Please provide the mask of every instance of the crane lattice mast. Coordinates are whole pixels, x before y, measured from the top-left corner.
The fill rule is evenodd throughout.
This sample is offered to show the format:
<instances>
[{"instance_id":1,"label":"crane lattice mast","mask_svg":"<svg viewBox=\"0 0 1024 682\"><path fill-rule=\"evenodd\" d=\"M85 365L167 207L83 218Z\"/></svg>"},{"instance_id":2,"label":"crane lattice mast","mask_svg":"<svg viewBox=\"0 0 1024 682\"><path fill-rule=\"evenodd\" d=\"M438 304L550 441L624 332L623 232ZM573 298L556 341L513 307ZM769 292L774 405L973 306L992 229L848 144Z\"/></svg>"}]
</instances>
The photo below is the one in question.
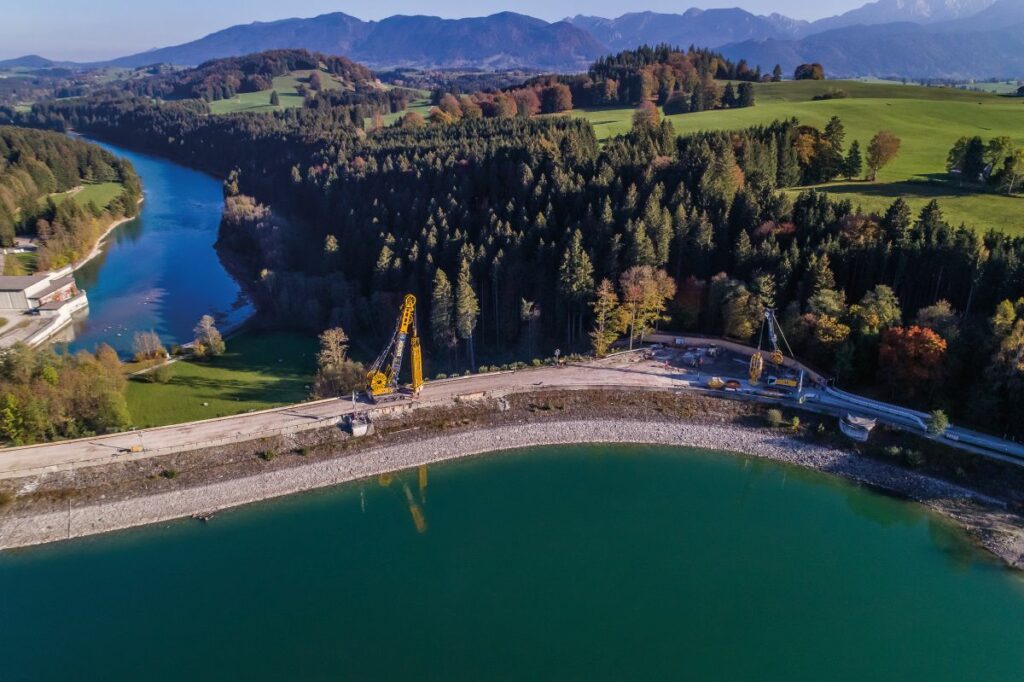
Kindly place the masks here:
<instances>
[{"instance_id":1,"label":"crane lattice mast","mask_svg":"<svg viewBox=\"0 0 1024 682\"><path fill-rule=\"evenodd\" d=\"M398 390L398 380L405 349L406 340L409 340L412 370L412 382L410 387L414 394L418 394L423 385L421 349L416 317L416 297L409 293L404 299L393 334L372 366L367 374L367 395L375 401L383 397L395 395Z\"/></svg>"}]
</instances>

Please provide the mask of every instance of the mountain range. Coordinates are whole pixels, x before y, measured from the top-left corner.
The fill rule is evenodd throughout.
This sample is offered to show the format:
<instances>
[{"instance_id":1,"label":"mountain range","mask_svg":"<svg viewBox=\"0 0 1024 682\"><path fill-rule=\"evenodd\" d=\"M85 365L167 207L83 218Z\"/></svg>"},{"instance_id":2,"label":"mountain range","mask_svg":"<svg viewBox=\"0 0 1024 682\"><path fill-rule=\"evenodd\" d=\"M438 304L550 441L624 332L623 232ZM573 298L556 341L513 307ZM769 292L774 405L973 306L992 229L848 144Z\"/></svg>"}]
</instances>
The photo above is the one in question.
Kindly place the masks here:
<instances>
[{"instance_id":1,"label":"mountain range","mask_svg":"<svg viewBox=\"0 0 1024 682\"><path fill-rule=\"evenodd\" d=\"M346 14L338 12L305 19L297 18L235 26L182 45L150 51L113 60L109 64L115 66L136 67L161 62L192 65L214 58L236 56L269 49L300 48L348 57L374 68L412 67L425 68L451 68L470 67L488 69L530 68L555 70L584 68L608 49L588 32L565 22L552 23L512 12L504 12L484 17L457 19L443 19L438 17L397 15L378 21L364 21Z\"/></svg>"},{"instance_id":2,"label":"mountain range","mask_svg":"<svg viewBox=\"0 0 1024 682\"><path fill-rule=\"evenodd\" d=\"M811 61L823 63L829 76L878 76L918 78L1024 78L1024 0L878 0L843 14L813 22L792 19L778 14L756 15L741 9L690 9L681 14L632 12L613 19L580 15L552 23L512 12L462 19L398 15L370 22L339 12L308 18L295 18L233 26L190 42L123 57L101 65L137 67L160 63L194 65L212 59L272 49L297 48L345 56L376 69L399 67L434 68L524 69L581 71L597 58L610 52L656 43L713 48L767 70L779 63L788 74L798 64ZM9 61L40 65L48 60L33 56Z\"/></svg>"}]
</instances>

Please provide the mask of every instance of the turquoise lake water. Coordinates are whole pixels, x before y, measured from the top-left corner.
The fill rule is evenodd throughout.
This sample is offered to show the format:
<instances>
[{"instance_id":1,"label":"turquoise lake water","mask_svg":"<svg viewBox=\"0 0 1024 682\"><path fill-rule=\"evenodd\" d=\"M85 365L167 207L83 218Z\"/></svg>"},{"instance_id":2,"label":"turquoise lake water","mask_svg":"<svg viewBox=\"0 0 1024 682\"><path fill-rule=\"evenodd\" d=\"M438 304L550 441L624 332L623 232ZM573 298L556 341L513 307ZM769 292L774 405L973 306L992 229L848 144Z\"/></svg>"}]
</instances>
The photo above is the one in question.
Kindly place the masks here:
<instances>
[{"instance_id":1,"label":"turquoise lake water","mask_svg":"<svg viewBox=\"0 0 1024 682\"><path fill-rule=\"evenodd\" d=\"M221 513L207 524L185 521L0 555L0 679L6 680L806 680L1024 680L1024 581L970 546L960 532L921 508L819 474L738 456L672 448L581 446L537 449L432 467L422 493L416 471L398 474L387 488L375 479ZM425 528L417 530L410 499L422 515Z\"/></svg>"}]
</instances>

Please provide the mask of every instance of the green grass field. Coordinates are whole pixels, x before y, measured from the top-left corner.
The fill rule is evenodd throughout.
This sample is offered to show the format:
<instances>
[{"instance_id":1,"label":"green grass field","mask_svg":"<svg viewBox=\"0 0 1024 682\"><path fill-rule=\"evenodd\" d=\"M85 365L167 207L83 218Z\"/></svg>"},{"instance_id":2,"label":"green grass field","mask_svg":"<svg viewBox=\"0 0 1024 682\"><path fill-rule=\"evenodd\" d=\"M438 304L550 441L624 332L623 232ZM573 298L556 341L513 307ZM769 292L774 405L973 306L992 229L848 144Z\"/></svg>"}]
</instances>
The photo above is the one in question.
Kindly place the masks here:
<instances>
[{"instance_id":1,"label":"green grass field","mask_svg":"<svg viewBox=\"0 0 1024 682\"><path fill-rule=\"evenodd\" d=\"M1024 235L1024 198L964 191L947 181L945 162L948 151L959 137L977 135L987 138L1005 135L1024 145L1024 99L953 89L852 81L800 81L756 85L757 106L751 108L669 116L679 134L710 130L740 129L794 116L802 122L822 128L832 115L840 116L847 130L847 144L858 139L863 147L878 130L889 129L903 140L900 156L880 173L877 182L833 183L822 188L844 195L867 210L882 210L901 195L917 210L933 197L939 200L948 220L956 225L962 222L979 230L993 228ZM574 113L591 120L600 140L630 130L633 108L578 110ZM844 89L849 98L812 102L812 97L832 89Z\"/></svg>"},{"instance_id":2,"label":"green grass field","mask_svg":"<svg viewBox=\"0 0 1024 682\"><path fill-rule=\"evenodd\" d=\"M253 113L262 113L289 108L302 108L305 98L297 93L296 87L308 80L313 70L304 70L273 78L273 89L278 92L280 104L276 107L270 104L271 90L240 94L231 99L219 100L210 103L211 112L218 115L244 112ZM337 90L344 86L333 76L321 71L323 89L328 90Z\"/></svg>"},{"instance_id":3,"label":"green grass field","mask_svg":"<svg viewBox=\"0 0 1024 682\"><path fill-rule=\"evenodd\" d=\"M87 184L79 190L54 194L40 200L41 204L51 197L58 206L69 197L73 198L75 202L84 207L91 201L95 203L101 209L106 208L114 198L118 197L123 192L123 187L120 183L112 182Z\"/></svg>"},{"instance_id":4,"label":"green grass field","mask_svg":"<svg viewBox=\"0 0 1024 682\"><path fill-rule=\"evenodd\" d=\"M202 362L180 361L171 365L172 377L168 384L149 383L135 377L131 380L126 391L126 397L135 427L149 427L211 418L270 408L302 401L307 398L315 369L317 342L314 337L287 332L245 332L228 340L226 353L221 357Z\"/></svg>"},{"instance_id":5,"label":"green grass field","mask_svg":"<svg viewBox=\"0 0 1024 682\"><path fill-rule=\"evenodd\" d=\"M384 126L390 126L406 114L410 112L415 112L426 118L433 107L429 98L429 93L423 91L424 95L418 99L412 100L406 110L389 114L382 117ZM364 125L369 126L372 122L372 118L367 118Z\"/></svg>"}]
</instances>

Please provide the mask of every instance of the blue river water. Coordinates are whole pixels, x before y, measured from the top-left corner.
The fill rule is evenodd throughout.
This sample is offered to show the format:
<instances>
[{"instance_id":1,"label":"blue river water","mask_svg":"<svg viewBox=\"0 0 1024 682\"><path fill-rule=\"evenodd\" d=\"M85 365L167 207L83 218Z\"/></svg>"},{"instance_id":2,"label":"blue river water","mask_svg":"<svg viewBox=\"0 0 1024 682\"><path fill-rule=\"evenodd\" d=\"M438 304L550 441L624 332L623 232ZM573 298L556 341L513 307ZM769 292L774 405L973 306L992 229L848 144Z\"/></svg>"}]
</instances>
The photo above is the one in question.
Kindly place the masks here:
<instances>
[{"instance_id":1,"label":"blue river water","mask_svg":"<svg viewBox=\"0 0 1024 682\"><path fill-rule=\"evenodd\" d=\"M118 227L106 239L101 253L75 273L79 287L87 291L90 304L87 313L77 317L70 349L92 349L99 343L108 343L124 356L131 353L134 332L155 330L166 345L190 341L195 324L204 313L214 315L222 329L245 320L252 311L238 285L222 266L214 249L223 205L221 185L215 178L159 158L90 140L113 153L130 160L141 178L145 200L137 218Z\"/></svg>"}]
</instances>

